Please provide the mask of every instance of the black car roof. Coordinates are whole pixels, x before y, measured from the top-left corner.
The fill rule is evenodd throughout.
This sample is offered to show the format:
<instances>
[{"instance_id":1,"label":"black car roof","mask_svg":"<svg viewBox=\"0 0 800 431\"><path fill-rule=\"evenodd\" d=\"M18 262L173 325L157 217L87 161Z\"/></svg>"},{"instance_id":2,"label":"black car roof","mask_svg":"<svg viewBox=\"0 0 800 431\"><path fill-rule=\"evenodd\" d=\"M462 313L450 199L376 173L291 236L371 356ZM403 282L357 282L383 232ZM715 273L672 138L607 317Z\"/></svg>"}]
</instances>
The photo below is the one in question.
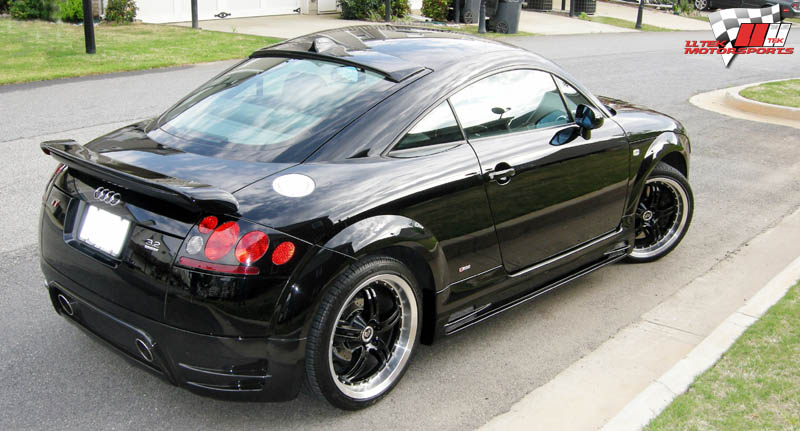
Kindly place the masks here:
<instances>
[{"instance_id":1,"label":"black car roof","mask_svg":"<svg viewBox=\"0 0 800 431\"><path fill-rule=\"evenodd\" d=\"M323 57L340 62L360 65L384 75L397 82L401 81L425 69L441 70L467 57L479 56L495 52L508 51L527 52L511 45L456 33L421 27L386 25L364 25L323 31L303 36L264 48L254 53L251 57L287 54L312 57Z\"/></svg>"}]
</instances>

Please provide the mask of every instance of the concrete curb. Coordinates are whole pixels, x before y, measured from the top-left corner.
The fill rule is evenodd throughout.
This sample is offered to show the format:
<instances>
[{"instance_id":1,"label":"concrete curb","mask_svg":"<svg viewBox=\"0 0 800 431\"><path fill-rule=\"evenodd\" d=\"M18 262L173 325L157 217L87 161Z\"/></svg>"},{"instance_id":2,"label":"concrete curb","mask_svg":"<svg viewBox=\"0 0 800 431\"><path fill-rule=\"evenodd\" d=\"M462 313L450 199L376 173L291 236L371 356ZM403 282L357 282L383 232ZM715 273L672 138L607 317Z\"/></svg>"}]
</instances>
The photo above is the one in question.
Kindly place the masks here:
<instances>
[{"instance_id":1,"label":"concrete curb","mask_svg":"<svg viewBox=\"0 0 800 431\"><path fill-rule=\"evenodd\" d=\"M644 390L607 423L601 429L605 431L617 431L640 430L659 414L679 395L685 392L698 376L714 365L751 324L757 321L772 306L781 299L800 277L800 256L768 282L768 283L742 307L732 314L686 356Z\"/></svg>"},{"instance_id":2,"label":"concrete curb","mask_svg":"<svg viewBox=\"0 0 800 431\"><path fill-rule=\"evenodd\" d=\"M748 99L738 94L743 90L747 88L757 86L765 83L772 82L785 81L785 78L780 80L766 81L727 89L725 95L727 104L732 107L739 110L759 115L784 118L789 120L800 121L800 108L788 107L766 103Z\"/></svg>"}]
</instances>

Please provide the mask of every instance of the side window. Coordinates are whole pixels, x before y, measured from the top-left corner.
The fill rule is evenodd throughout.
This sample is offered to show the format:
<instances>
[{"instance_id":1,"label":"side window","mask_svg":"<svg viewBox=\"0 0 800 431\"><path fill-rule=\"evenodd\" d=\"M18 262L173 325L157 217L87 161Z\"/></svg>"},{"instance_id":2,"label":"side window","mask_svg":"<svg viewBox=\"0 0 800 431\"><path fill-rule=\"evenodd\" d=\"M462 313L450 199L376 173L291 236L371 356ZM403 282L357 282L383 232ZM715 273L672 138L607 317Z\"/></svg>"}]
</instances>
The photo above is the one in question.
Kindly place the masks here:
<instances>
[{"instance_id":1,"label":"side window","mask_svg":"<svg viewBox=\"0 0 800 431\"><path fill-rule=\"evenodd\" d=\"M570 123L570 119L557 88L551 75L542 71L528 70L516 70L501 73L487 77L467 87L451 97L451 101L468 138L479 138Z\"/></svg>"},{"instance_id":2,"label":"side window","mask_svg":"<svg viewBox=\"0 0 800 431\"><path fill-rule=\"evenodd\" d=\"M451 109L446 101L430 112L411 129L398 143L393 150L400 150L411 149L440 144L462 141L463 137Z\"/></svg>"},{"instance_id":3,"label":"side window","mask_svg":"<svg viewBox=\"0 0 800 431\"><path fill-rule=\"evenodd\" d=\"M556 81L558 82L565 99L567 107L573 118L574 118L577 106L581 104L589 106L593 106L584 96L573 87L565 81L555 76Z\"/></svg>"}]
</instances>

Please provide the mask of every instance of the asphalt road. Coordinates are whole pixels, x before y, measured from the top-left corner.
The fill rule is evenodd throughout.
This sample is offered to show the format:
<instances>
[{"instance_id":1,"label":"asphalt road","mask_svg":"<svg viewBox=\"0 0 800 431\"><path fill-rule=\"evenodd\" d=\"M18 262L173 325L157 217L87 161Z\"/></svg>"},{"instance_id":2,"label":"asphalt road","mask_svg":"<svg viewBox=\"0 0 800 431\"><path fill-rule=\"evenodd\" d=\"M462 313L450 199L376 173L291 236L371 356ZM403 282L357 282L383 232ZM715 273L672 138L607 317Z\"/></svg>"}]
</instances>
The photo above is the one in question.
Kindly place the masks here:
<instances>
[{"instance_id":1,"label":"asphalt road","mask_svg":"<svg viewBox=\"0 0 800 431\"><path fill-rule=\"evenodd\" d=\"M711 32L689 33L670 32L524 38L512 40L561 64L598 94L614 96L658 109L683 121L693 140L693 156L690 179L695 191L696 207L693 225L681 246L667 258L647 265L613 265L431 347L422 346L401 384L387 399L365 411L345 414L305 395L292 402L275 404L221 402L203 398L169 385L126 362L59 318L49 306L38 267L36 225L41 193L55 163L41 154L37 143L50 138L74 138L82 142L133 120L155 115L226 65L219 63L195 67L16 86L0 87L0 146L3 150L0 173L0 354L0 429L311 429L419 429L457 430L479 426L592 350L662 300L746 244L748 240L800 206L800 138L796 129L732 119L696 108L686 101L693 94L730 86L797 75L800 55L741 57L727 70L718 57L683 56L684 39L708 39Z\"/></svg>"}]
</instances>

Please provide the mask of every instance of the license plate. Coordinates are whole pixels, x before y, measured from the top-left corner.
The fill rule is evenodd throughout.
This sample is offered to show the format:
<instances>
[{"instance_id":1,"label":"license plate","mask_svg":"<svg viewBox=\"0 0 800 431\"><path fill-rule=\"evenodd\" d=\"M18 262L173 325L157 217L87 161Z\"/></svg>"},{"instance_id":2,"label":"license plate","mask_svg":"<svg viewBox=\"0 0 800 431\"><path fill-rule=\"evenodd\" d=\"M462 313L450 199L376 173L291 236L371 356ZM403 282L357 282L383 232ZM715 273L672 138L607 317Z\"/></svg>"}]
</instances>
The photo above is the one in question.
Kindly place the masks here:
<instances>
[{"instance_id":1,"label":"license plate","mask_svg":"<svg viewBox=\"0 0 800 431\"><path fill-rule=\"evenodd\" d=\"M89 206L84 216L79 235L79 240L92 246L115 257L119 256L126 240L130 229L130 221L109 212L93 206Z\"/></svg>"}]
</instances>

